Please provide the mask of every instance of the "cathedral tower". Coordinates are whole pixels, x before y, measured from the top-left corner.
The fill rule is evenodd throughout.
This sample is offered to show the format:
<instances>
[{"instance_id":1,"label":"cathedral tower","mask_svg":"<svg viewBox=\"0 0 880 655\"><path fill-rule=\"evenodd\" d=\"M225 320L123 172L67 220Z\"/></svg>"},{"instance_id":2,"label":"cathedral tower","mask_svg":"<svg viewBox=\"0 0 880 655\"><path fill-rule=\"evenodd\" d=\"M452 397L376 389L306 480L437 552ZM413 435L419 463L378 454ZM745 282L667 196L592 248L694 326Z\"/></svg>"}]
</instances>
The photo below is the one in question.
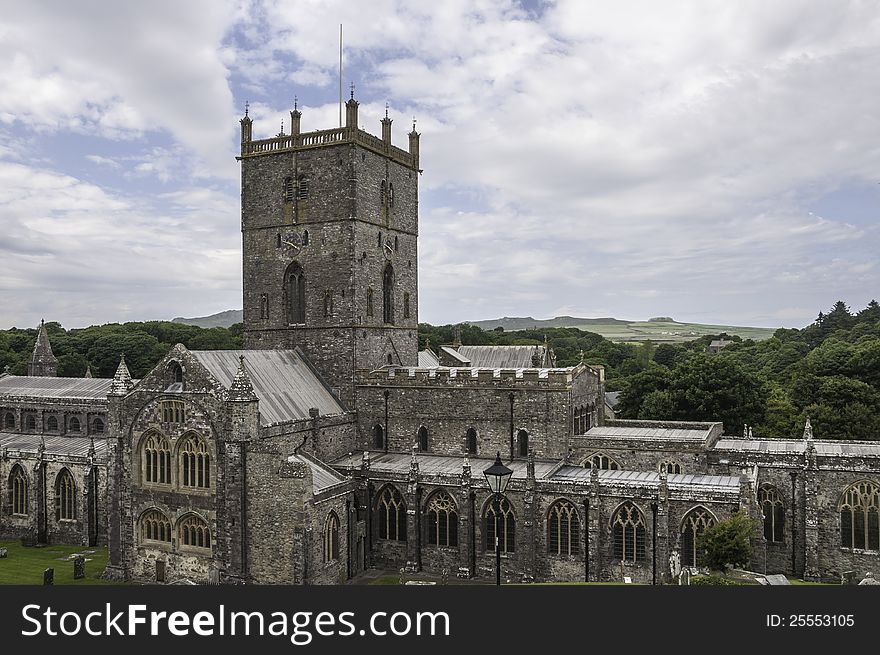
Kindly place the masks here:
<instances>
[{"instance_id":1,"label":"cathedral tower","mask_svg":"<svg viewBox=\"0 0 880 655\"><path fill-rule=\"evenodd\" d=\"M417 362L417 270L419 135L414 129L409 135L409 153L391 144L391 118L382 119L382 139L358 128L358 103L353 96L346 104L346 122L343 127L304 133L300 132L301 113L295 105L291 115L291 133L260 140L252 139L252 121L246 113L241 122L241 215L243 239L243 297L245 347L251 349L302 348L344 402L353 405L353 381L355 369L375 369L388 364L415 366Z\"/></svg>"}]
</instances>

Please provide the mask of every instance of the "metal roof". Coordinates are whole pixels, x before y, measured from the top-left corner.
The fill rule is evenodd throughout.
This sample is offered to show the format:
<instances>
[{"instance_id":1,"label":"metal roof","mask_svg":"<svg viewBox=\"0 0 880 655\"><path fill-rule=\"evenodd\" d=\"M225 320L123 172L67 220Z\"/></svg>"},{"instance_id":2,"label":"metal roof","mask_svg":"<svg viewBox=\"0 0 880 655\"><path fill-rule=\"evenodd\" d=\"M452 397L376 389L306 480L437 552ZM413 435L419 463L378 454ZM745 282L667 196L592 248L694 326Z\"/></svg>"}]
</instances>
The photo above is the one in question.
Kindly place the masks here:
<instances>
[{"instance_id":1,"label":"metal roof","mask_svg":"<svg viewBox=\"0 0 880 655\"><path fill-rule=\"evenodd\" d=\"M325 386L300 353L295 350L206 350L189 352L228 390L239 367L239 358L243 355L254 391L259 399L260 417L261 423L265 425L299 419L309 418L309 408L317 408L321 415L342 414L345 410Z\"/></svg>"},{"instance_id":2,"label":"metal roof","mask_svg":"<svg viewBox=\"0 0 880 655\"><path fill-rule=\"evenodd\" d=\"M669 474L666 479L669 487L709 486L730 489L738 489L740 484L739 477L699 474ZM651 471L610 470L598 470L599 481L603 483L617 483L637 485L655 485L660 483L660 473ZM592 469L576 466L567 465L562 467L553 475L551 479L589 480Z\"/></svg>"},{"instance_id":3,"label":"metal roof","mask_svg":"<svg viewBox=\"0 0 880 655\"><path fill-rule=\"evenodd\" d=\"M341 483L347 482L347 480L328 467L314 459L303 455L294 454L288 457L288 462L299 462L308 465L311 469L313 484L313 493L316 494L326 489Z\"/></svg>"},{"instance_id":4,"label":"metal roof","mask_svg":"<svg viewBox=\"0 0 880 655\"><path fill-rule=\"evenodd\" d=\"M441 346L440 349L442 352L451 357L455 360L460 362L464 365L470 365L470 360L465 357L453 348L448 346Z\"/></svg>"},{"instance_id":5,"label":"metal roof","mask_svg":"<svg viewBox=\"0 0 880 655\"><path fill-rule=\"evenodd\" d=\"M428 350L423 350L418 352L418 368L434 368L439 366L439 360L433 352Z\"/></svg>"},{"instance_id":6,"label":"metal roof","mask_svg":"<svg viewBox=\"0 0 880 655\"><path fill-rule=\"evenodd\" d=\"M421 474L437 475L435 474L460 475L463 468L464 456L433 455L417 452L416 457ZM410 472L412 453L396 453L370 452L370 471L404 474ZM469 456L469 461L471 468L471 478L475 480L484 480L483 471L491 466L495 461L494 457L490 458ZM363 457L363 451L357 451L339 458L332 463L336 468L359 468ZM527 475L527 462L521 459L504 463L512 470L514 479L525 479ZM545 478L559 463L551 461L535 461L535 474L538 479Z\"/></svg>"},{"instance_id":7,"label":"metal roof","mask_svg":"<svg viewBox=\"0 0 880 655\"><path fill-rule=\"evenodd\" d=\"M46 377L16 376L11 375L0 377L0 397L30 397L34 398L92 400L106 402L112 379L100 378Z\"/></svg>"},{"instance_id":8,"label":"metal roof","mask_svg":"<svg viewBox=\"0 0 880 655\"><path fill-rule=\"evenodd\" d=\"M616 406L619 400L621 392L605 392L605 404L613 410Z\"/></svg>"},{"instance_id":9,"label":"metal roof","mask_svg":"<svg viewBox=\"0 0 880 655\"><path fill-rule=\"evenodd\" d=\"M44 435L43 440L45 444L45 453L53 455L65 455L87 457L91 442L88 437L73 437ZM0 449L4 448L34 453L38 452L41 441L41 435L5 432L0 432ZM97 459L103 459L106 455L107 447L105 438L94 439L94 445Z\"/></svg>"},{"instance_id":10,"label":"metal roof","mask_svg":"<svg viewBox=\"0 0 880 655\"><path fill-rule=\"evenodd\" d=\"M585 437L602 438L633 439L659 439L681 441L706 441L712 429L687 429L675 428L611 426L597 426L593 427L585 433Z\"/></svg>"},{"instance_id":11,"label":"metal roof","mask_svg":"<svg viewBox=\"0 0 880 655\"><path fill-rule=\"evenodd\" d=\"M544 355L543 346L516 345L496 346L462 346L458 347L458 353L469 360L472 367L496 368L533 368L532 356L537 352L543 362Z\"/></svg>"},{"instance_id":12,"label":"metal roof","mask_svg":"<svg viewBox=\"0 0 880 655\"><path fill-rule=\"evenodd\" d=\"M721 438L715 445L715 450L734 450L755 452L786 453L803 454L806 449L806 440L763 439ZM853 441L824 441L816 440L813 442L817 455L821 456L866 457L880 457L880 443L876 443Z\"/></svg>"}]
</instances>

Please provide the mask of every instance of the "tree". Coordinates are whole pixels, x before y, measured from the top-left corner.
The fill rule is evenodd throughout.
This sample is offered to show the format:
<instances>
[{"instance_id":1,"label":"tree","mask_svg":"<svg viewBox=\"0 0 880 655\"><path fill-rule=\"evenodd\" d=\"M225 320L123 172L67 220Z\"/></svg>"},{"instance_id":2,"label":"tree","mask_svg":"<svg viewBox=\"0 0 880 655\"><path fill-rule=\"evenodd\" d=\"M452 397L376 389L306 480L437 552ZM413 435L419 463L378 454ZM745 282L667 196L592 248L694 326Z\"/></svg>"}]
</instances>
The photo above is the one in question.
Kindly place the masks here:
<instances>
[{"instance_id":1,"label":"tree","mask_svg":"<svg viewBox=\"0 0 880 655\"><path fill-rule=\"evenodd\" d=\"M744 567L749 565L752 553L750 538L758 525L758 521L749 517L741 510L732 514L729 518L722 520L705 530L698 540L698 547L704 554L704 562L712 569L725 571L729 567Z\"/></svg>"}]
</instances>

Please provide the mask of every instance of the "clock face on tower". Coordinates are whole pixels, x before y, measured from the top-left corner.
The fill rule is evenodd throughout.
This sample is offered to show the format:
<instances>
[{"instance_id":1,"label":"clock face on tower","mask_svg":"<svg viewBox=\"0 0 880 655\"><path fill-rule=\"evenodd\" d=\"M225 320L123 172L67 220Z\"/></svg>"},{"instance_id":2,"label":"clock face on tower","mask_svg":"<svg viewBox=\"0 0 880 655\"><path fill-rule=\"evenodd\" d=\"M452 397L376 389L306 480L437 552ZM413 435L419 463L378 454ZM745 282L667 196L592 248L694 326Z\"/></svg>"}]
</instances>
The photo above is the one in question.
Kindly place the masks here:
<instances>
[{"instance_id":1,"label":"clock face on tower","mask_svg":"<svg viewBox=\"0 0 880 655\"><path fill-rule=\"evenodd\" d=\"M394 245L392 240L390 237L386 237L383 248L385 258L389 260L391 259L394 251Z\"/></svg>"},{"instance_id":2,"label":"clock face on tower","mask_svg":"<svg viewBox=\"0 0 880 655\"><path fill-rule=\"evenodd\" d=\"M301 251L303 244L301 236L295 232L289 232L281 236L281 242L296 254Z\"/></svg>"}]
</instances>

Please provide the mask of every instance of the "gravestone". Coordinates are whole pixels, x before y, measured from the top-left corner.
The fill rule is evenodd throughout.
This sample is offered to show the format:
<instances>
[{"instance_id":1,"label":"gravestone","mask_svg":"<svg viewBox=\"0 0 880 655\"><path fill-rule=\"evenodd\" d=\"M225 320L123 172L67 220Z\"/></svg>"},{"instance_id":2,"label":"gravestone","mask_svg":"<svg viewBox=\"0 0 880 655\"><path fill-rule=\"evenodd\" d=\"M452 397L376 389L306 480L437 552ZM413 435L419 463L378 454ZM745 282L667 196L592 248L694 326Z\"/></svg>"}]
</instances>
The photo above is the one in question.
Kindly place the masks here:
<instances>
[{"instance_id":1,"label":"gravestone","mask_svg":"<svg viewBox=\"0 0 880 655\"><path fill-rule=\"evenodd\" d=\"M6 558L7 556L7 548L0 548L0 558Z\"/></svg>"},{"instance_id":2,"label":"gravestone","mask_svg":"<svg viewBox=\"0 0 880 655\"><path fill-rule=\"evenodd\" d=\"M81 579L85 578L85 558L82 556L76 556L73 561L73 575L74 579Z\"/></svg>"},{"instance_id":3,"label":"gravestone","mask_svg":"<svg viewBox=\"0 0 880 655\"><path fill-rule=\"evenodd\" d=\"M841 573L841 585L853 585L857 583L855 579L855 571L845 571Z\"/></svg>"},{"instance_id":4,"label":"gravestone","mask_svg":"<svg viewBox=\"0 0 880 655\"><path fill-rule=\"evenodd\" d=\"M767 575L766 579L769 585L777 586L784 585L789 585L790 583L788 579L785 575L779 574L774 574L772 575Z\"/></svg>"},{"instance_id":5,"label":"gravestone","mask_svg":"<svg viewBox=\"0 0 880 655\"><path fill-rule=\"evenodd\" d=\"M54 585L54 568L47 568L44 572L43 581L43 585Z\"/></svg>"}]
</instances>

